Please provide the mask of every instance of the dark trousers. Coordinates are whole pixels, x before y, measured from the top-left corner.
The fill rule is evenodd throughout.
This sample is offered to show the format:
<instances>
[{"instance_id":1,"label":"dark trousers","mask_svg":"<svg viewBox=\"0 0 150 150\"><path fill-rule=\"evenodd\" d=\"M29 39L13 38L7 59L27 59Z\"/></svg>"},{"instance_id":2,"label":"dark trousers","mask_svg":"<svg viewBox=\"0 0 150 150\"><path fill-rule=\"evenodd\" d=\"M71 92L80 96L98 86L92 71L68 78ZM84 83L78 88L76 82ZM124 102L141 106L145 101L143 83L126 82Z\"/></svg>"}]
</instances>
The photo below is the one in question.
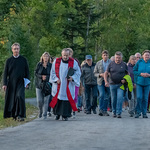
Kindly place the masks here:
<instances>
[{"instance_id":1,"label":"dark trousers","mask_svg":"<svg viewBox=\"0 0 150 150\"><path fill-rule=\"evenodd\" d=\"M92 110L90 109L95 110L97 106L97 85L89 85L85 84L85 92L86 106L87 111L91 111ZM91 100L91 96L92 98L92 103ZM92 93L92 97L91 95Z\"/></svg>"}]
</instances>

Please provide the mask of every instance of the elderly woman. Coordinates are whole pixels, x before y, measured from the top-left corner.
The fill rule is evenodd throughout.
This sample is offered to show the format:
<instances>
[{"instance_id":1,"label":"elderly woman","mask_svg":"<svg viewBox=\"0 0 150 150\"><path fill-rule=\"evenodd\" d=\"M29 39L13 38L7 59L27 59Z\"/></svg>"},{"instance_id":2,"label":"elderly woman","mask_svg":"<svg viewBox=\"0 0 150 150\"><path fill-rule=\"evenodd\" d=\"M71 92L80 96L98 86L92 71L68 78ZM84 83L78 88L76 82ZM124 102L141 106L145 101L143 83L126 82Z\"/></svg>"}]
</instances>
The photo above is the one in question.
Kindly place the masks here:
<instances>
[{"instance_id":1,"label":"elderly woman","mask_svg":"<svg viewBox=\"0 0 150 150\"><path fill-rule=\"evenodd\" d=\"M129 59L127 67L128 67L128 72L132 80L133 86L132 97L129 101L129 111L130 117L133 117L135 111L136 101L136 85L134 83L134 78L133 67L134 67L136 62L136 58L135 55L131 55Z\"/></svg>"},{"instance_id":2,"label":"elderly woman","mask_svg":"<svg viewBox=\"0 0 150 150\"><path fill-rule=\"evenodd\" d=\"M147 111L148 98L150 83L150 52L149 50L145 50L144 52L143 50L142 56L143 58L139 60L136 64L133 69L135 77L136 84L137 96L137 105L135 110L136 112L135 118L139 118L139 117L142 111L143 118L148 118L147 113L146 115Z\"/></svg>"},{"instance_id":3,"label":"elderly woman","mask_svg":"<svg viewBox=\"0 0 150 150\"><path fill-rule=\"evenodd\" d=\"M49 97L50 95L45 96L42 89L44 87L42 86L44 82L48 82L49 81L51 66L52 66L50 62L50 54L48 52L44 52L41 57L40 60L40 61L37 65L35 72L36 82L35 81L36 89L37 102L39 109L39 118L41 118L43 114L44 119L48 118L47 117L48 103Z\"/></svg>"}]
</instances>

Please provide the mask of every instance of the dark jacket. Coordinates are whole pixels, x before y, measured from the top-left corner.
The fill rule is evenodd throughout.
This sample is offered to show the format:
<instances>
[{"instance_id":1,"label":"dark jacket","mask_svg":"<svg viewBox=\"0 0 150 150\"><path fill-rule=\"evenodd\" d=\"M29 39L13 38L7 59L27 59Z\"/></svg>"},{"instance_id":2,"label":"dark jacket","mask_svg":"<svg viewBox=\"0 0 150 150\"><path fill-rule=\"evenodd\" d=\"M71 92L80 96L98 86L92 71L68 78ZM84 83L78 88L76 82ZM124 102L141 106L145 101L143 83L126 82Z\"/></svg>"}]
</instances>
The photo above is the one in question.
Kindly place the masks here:
<instances>
[{"instance_id":1,"label":"dark jacket","mask_svg":"<svg viewBox=\"0 0 150 150\"><path fill-rule=\"evenodd\" d=\"M133 85L134 83L134 78L133 67L136 66L129 63L128 66L128 72L132 80Z\"/></svg>"},{"instance_id":2,"label":"dark jacket","mask_svg":"<svg viewBox=\"0 0 150 150\"><path fill-rule=\"evenodd\" d=\"M97 83L97 79L94 75L94 73L95 63L92 63L92 66L89 66L86 62L86 64L82 66L81 70L82 72L81 77L81 81L83 85L85 84L92 85L96 85Z\"/></svg>"},{"instance_id":3,"label":"dark jacket","mask_svg":"<svg viewBox=\"0 0 150 150\"><path fill-rule=\"evenodd\" d=\"M40 86L42 82L42 75L43 65L40 61L37 65L36 69L35 70L35 78L36 76L35 80L35 84L36 88L40 88L38 89L42 88ZM50 73L52 64L50 63L48 63L47 66L47 70L46 81L48 82L50 77Z\"/></svg>"}]
</instances>

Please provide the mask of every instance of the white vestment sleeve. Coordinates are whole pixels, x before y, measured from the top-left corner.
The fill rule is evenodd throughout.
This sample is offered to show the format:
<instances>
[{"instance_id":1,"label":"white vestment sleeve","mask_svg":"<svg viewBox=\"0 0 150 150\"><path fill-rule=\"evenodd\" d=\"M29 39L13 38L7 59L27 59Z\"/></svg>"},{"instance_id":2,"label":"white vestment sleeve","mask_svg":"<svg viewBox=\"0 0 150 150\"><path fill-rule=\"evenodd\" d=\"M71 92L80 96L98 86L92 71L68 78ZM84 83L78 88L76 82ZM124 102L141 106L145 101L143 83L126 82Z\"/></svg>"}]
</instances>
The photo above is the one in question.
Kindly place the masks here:
<instances>
[{"instance_id":1,"label":"white vestment sleeve","mask_svg":"<svg viewBox=\"0 0 150 150\"><path fill-rule=\"evenodd\" d=\"M56 59L55 59L52 65L52 68L51 69L49 82L54 83L58 80L58 76L57 78L55 71L55 67Z\"/></svg>"},{"instance_id":2,"label":"white vestment sleeve","mask_svg":"<svg viewBox=\"0 0 150 150\"><path fill-rule=\"evenodd\" d=\"M74 60L74 64L73 68L75 71L73 76L72 77L74 81L72 82L76 85L75 86L79 87L80 86L80 82L81 70L76 60Z\"/></svg>"}]
</instances>

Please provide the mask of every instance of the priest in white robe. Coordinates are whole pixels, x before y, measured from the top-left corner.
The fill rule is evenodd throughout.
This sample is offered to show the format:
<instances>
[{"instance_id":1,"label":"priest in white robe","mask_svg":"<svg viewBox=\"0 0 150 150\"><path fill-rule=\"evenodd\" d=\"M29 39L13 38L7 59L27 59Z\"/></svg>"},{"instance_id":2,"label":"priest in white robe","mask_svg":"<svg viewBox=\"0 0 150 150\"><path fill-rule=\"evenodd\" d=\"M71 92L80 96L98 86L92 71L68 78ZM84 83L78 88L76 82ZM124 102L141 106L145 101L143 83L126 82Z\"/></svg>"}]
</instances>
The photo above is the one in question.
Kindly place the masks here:
<instances>
[{"instance_id":1,"label":"priest in white robe","mask_svg":"<svg viewBox=\"0 0 150 150\"><path fill-rule=\"evenodd\" d=\"M51 73L50 74L50 81L52 84L52 94L53 98L51 103L50 104L51 107L54 108L54 113L56 116L55 120L59 120L60 116L62 116L63 120L67 121L69 116L70 118L71 116L72 109L74 110L72 111L77 111L77 109L74 101L75 95L75 86L79 87L80 85L80 80L81 72L78 64L77 61L72 58L69 57L69 50L66 48L62 50L62 57L58 58L55 59L52 65ZM68 80L67 78L68 70L69 68L73 68L74 72L73 75L69 76Z\"/></svg>"}]
</instances>

